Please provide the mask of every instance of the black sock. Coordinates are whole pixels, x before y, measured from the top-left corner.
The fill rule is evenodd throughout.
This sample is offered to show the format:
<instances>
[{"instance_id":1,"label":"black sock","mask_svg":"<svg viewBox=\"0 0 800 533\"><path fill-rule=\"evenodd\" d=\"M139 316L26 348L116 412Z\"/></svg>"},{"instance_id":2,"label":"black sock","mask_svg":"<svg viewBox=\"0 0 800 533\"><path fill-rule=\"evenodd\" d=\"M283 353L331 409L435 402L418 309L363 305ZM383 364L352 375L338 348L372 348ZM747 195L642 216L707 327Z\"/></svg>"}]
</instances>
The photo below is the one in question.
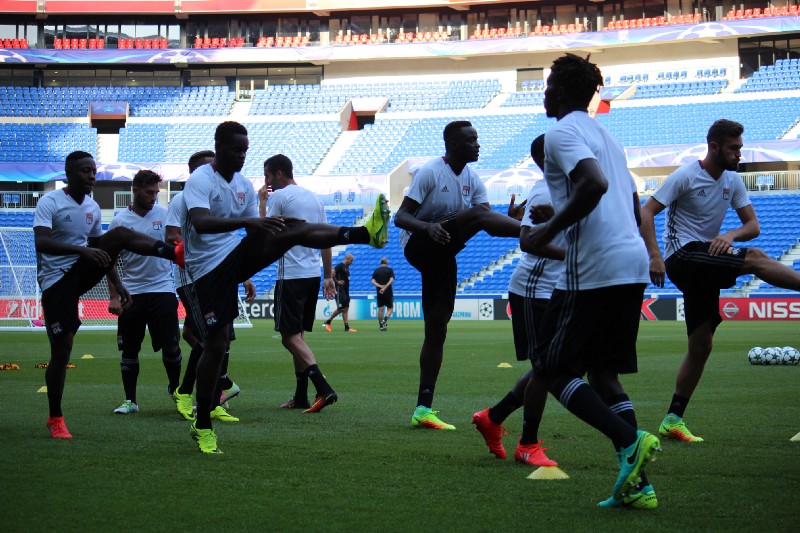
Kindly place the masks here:
<instances>
[{"instance_id":1,"label":"black sock","mask_svg":"<svg viewBox=\"0 0 800 533\"><path fill-rule=\"evenodd\" d=\"M523 405L522 401L521 401L514 396L512 392L510 392L494 406L489 409L489 419L496 424L502 424L508 416Z\"/></svg>"},{"instance_id":2,"label":"black sock","mask_svg":"<svg viewBox=\"0 0 800 533\"><path fill-rule=\"evenodd\" d=\"M686 409L691 398L687 398L674 394L670 405L667 414L673 414L681 418L683 418Z\"/></svg>"},{"instance_id":3,"label":"black sock","mask_svg":"<svg viewBox=\"0 0 800 533\"><path fill-rule=\"evenodd\" d=\"M199 395L196 397L197 409L195 427L199 429L211 429L212 427L210 413L213 408L211 399L207 397L203 397ZM200 407L205 405L205 408Z\"/></svg>"},{"instance_id":4,"label":"black sock","mask_svg":"<svg viewBox=\"0 0 800 533\"><path fill-rule=\"evenodd\" d=\"M550 391L569 411L582 420L595 428L611 439L615 449L618 450L636 441L636 430L614 413L588 384L579 378L565 377L555 379L550 385Z\"/></svg>"},{"instance_id":5,"label":"black sock","mask_svg":"<svg viewBox=\"0 0 800 533\"><path fill-rule=\"evenodd\" d=\"M137 403L136 393L137 383L140 368L138 359L130 359L122 357L120 364L122 379L125 395L125 399Z\"/></svg>"},{"instance_id":6,"label":"black sock","mask_svg":"<svg viewBox=\"0 0 800 533\"><path fill-rule=\"evenodd\" d=\"M326 395L334 392L333 388L328 383L320 370L316 364L306 367L305 373L311 381L315 387L318 395Z\"/></svg>"},{"instance_id":7,"label":"black sock","mask_svg":"<svg viewBox=\"0 0 800 533\"><path fill-rule=\"evenodd\" d=\"M350 327L349 323L345 322L344 325L345 332L346 330L347 332L350 328Z\"/></svg>"},{"instance_id":8,"label":"black sock","mask_svg":"<svg viewBox=\"0 0 800 533\"><path fill-rule=\"evenodd\" d=\"M368 244L370 241L370 237L366 228L362 226L363 227L340 227L337 239L337 244Z\"/></svg>"},{"instance_id":9,"label":"black sock","mask_svg":"<svg viewBox=\"0 0 800 533\"><path fill-rule=\"evenodd\" d=\"M178 390L179 394L191 394L193 390L196 378L196 370L197 364L204 350L202 343L198 343L195 347L191 349L189 359L186 366L183 380Z\"/></svg>"},{"instance_id":10,"label":"black sock","mask_svg":"<svg viewBox=\"0 0 800 533\"><path fill-rule=\"evenodd\" d=\"M168 387L170 392L173 392L179 386L181 369L182 355L179 347L177 353L169 354L162 350L162 361L167 374L169 383Z\"/></svg>"},{"instance_id":11,"label":"black sock","mask_svg":"<svg viewBox=\"0 0 800 533\"><path fill-rule=\"evenodd\" d=\"M157 241L153 246L154 254L152 255L173 261L175 260L175 247L166 243L162 241Z\"/></svg>"},{"instance_id":12,"label":"black sock","mask_svg":"<svg viewBox=\"0 0 800 533\"><path fill-rule=\"evenodd\" d=\"M296 380L296 387L294 395L294 401L302 403L308 401L308 375L304 372L295 372Z\"/></svg>"},{"instance_id":13,"label":"black sock","mask_svg":"<svg viewBox=\"0 0 800 533\"><path fill-rule=\"evenodd\" d=\"M421 383L419 387L417 405L426 407L431 409L435 389L435 385L430 385Z\"/></svg>"}]
</instances>

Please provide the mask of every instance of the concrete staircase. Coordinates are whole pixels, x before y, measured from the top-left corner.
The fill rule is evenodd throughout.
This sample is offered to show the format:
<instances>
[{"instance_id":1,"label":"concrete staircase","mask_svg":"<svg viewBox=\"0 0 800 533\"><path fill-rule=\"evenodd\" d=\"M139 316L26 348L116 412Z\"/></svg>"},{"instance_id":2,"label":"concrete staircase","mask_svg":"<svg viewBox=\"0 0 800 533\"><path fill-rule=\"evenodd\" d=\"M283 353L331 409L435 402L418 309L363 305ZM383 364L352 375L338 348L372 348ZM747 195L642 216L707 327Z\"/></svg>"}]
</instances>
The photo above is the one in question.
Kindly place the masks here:
<instances>
[{"instance_id":1,"label":"concrete staircase","mask_svg":"<svg viewBox=\"0 0 800 533\"><path fill-rule=\"evenodd\" d=\"M339 136L313 174L320 175L328 175L342 157L358 137L360 131L343 131Z\"/></svg>"}]
</instances>

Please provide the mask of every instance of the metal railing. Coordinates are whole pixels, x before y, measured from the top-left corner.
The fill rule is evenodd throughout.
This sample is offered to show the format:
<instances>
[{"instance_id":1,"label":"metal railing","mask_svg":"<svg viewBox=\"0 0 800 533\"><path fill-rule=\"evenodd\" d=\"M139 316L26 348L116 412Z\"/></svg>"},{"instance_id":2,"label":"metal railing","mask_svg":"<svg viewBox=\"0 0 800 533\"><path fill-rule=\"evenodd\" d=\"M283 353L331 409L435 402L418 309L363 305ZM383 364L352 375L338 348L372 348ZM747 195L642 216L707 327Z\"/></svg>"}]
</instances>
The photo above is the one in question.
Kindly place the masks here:
<instances>
[{"instance_id":1,"label":"metal railing","mask_svg":"<svg viewBox=\"0 0 800 533\"><path fill-rule=\"evenodd\" d=\"M45 193L34 191L36 192L26 191L0 191L0 209L25 208L35 208L39 198Z\"/></svg>"}]
</instances>

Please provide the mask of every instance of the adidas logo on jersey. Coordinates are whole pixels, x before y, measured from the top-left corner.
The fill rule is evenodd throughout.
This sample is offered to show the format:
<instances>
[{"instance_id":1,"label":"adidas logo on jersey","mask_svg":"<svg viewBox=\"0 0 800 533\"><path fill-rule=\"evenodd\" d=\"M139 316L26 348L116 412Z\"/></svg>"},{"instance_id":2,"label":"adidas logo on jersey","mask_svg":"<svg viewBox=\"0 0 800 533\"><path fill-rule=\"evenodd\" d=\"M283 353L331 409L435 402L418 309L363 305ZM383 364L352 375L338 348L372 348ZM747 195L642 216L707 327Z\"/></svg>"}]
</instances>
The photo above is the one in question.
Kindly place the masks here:
<instances>
[{"instance_id":1,"label":"adidas logo on jersey","mask_svg":"<svg viewBox=\"0 0 800 533\"><path fill-rule=\"evenodd\" d=\"M441 192L449 192L449 191L446 185L441 189L440 193Z\"/></svg>"},{"instance_id":2,"label":"adidas logo on jersey","mask_svg":"<svg viewBox=\"0 0 800 533\"><path fill-rule=\"evenodd\" d=\"M222 201L220 196L218 195L216 195L213 199L213 201L217 202L221 202Z\"/></svg>"},{"instance_id":3,"label":"adidas logo on jersey","mask_svg":"<svg viewBox=\"0 0 800 533\"><path fill-rule=\"evenodd\" d=\"M698 192L697 196L702 197L706 197L706 193L705 193L704 189L702 189Z\"/></svg>"},{"instance_id":4,"label":"adidas logo on jersey","mask_svg":"<svg viewBox=\"0 0 800 533\"><path fill-rule=\"evenodd\" d=\"M70 215L66 215L63 220L66 222L71 222L71 218Z\"/></svg>"}]
</instances>

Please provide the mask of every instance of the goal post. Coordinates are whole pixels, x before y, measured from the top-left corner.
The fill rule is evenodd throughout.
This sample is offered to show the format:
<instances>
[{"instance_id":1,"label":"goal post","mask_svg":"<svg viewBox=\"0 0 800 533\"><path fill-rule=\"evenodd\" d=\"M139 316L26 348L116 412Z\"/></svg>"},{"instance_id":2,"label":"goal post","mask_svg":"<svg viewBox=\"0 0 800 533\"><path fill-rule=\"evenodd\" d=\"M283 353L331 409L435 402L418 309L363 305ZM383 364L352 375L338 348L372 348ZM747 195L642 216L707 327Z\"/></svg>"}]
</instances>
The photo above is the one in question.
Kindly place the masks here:
<instances>
[{"instance_id":1,"label":"goal post","mask_svg":"<svg viewBox=\"0 0 800 533\"><path fill-rule=\"evenodd\" d=\"M0 331L45 331L43 314L41 306L41 294L36 275L36 255L32 228L0 228ZM108 312L109 295L106 280L102 280L79 299L78 309L82 330L117 330L117 317ZM252 327L249 317L245 310L241 297L239 297L239 316L234 323L235 328ZM179 301L179 317L182 325L185 312Z\"/></svg>"}]
</instances>

